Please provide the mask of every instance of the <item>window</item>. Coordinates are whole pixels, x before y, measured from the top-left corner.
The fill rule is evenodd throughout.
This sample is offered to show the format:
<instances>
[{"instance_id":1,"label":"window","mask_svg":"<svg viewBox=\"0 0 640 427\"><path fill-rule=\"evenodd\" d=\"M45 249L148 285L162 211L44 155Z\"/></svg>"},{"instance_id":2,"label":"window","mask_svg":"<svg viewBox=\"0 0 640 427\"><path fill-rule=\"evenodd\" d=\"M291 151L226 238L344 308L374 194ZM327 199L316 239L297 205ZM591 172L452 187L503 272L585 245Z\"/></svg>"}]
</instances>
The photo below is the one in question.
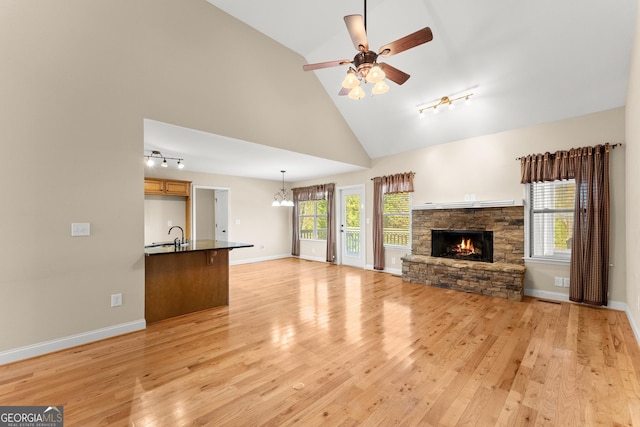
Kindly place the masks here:
<instances>
[{"instance_id":1,"label":"window","mask_svg":"<svg viewBox=\"0 0 640 427\"><path fill-rule=\"evenodd\" d=\"M529 200L528 218L529 226L529 234L528 257L545 258L560 260L569 260L571 252L574 213L575 181L571 180L536 183L528 184L529 188L528 194Z\"/></svg>"},{"instance_id":2,"label":"window","mask_svg":"<svg viewBox=\"0 0 640 427\"><path fill-rule=\"evenodd\" d=\"M299 202L299 233L300 239L309 240L322 240L326 241L327 237L327 200L319 200L315 201L305 201Z\"/></svg>"},{"instance_id":3,"label":"window","mask_svg":"<svg viewBox=\"0 0 640 427\"><path fill-rule=\"evenodd\" d=\"M383 239L384 245L405 246L410 246L410 225L411 221L410 210L410 192L403 192L401 193L385 193L383 196Z\"/></svg>"}]
</instances>

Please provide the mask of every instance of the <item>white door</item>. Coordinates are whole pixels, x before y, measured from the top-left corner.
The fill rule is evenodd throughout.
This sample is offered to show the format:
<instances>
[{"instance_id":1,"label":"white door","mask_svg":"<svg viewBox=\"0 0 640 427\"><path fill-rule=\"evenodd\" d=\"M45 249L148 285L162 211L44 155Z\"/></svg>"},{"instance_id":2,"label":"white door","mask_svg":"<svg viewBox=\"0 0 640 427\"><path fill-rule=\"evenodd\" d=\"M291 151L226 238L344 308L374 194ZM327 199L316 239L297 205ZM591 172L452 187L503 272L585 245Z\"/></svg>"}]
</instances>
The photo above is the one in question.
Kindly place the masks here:
<instances>
[{"instance_id":1,"label":"white door","mask_svg":"<svg viewBox=\"0 0 640 427\"><path fill-rule=\"evenodd\" d=\"M211 187L207 186L194 185L192 191L192 239L206 240L211 239L228 241L228 235L229 189Z\"/></svg>"},{"instance_id":2,"label":"white door","mask_svg":"<svg viewBox=\"0 0 640 427\"><path fill-rule=\"evenodd\" d=\"M339 236L340 258L341 264L364 268L365 260L364 204L364 186L351 187L340 189L340 209Z\"/></svg>"},{"instance_id":3,"label":"white door","mask_svg":"<svg viewBox=\"0 0 640 427\"><path fill-rule=\"evenodd\" d=\"M215 236L216 240L228 241L228 190L215 190Z\"/></svg>"}]
</instances>

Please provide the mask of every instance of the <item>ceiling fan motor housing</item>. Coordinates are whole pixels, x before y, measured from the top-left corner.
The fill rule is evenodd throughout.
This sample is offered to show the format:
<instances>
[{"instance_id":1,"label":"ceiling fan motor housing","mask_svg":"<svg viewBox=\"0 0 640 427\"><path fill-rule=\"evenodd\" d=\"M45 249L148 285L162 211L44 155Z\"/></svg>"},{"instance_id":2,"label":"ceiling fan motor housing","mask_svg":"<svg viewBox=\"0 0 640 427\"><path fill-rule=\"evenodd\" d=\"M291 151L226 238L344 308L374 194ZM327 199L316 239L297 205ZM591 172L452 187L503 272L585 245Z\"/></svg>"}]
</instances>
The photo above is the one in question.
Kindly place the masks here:
<instances>
[{"instance_id":1,"label":"ceiling fan motor housing","mask_svg":"<svg viewBox=\"0 0 640 427\"><path fill-rule=\"evenodd\" d=\"M366 80L366 77L369 71L376 63L378 55L374 52L369 50L365 52L360 52L354 56L353 64L356 68L357 72L362 78Z\"/></svg>"}]
</instances>

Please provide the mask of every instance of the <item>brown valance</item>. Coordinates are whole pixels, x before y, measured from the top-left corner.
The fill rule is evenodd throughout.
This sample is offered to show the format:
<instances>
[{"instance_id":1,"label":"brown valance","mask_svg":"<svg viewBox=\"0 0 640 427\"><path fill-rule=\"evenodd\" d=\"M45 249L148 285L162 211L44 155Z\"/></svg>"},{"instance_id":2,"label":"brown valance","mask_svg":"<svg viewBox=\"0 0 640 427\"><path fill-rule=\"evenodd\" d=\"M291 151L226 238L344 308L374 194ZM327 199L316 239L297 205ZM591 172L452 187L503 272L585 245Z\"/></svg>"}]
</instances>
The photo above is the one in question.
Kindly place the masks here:
<instances>
[{"instance_id":1,"label":"brown valance","mask_svg":"<svg viewBox=\"0 0 640 427\"><path fill-rule=\"evenodd\" d=\"M414 191L413 178L415 174L414 172L406 172L397 174L379 177L372 178L374 185L380 185L383 193L389 193L412 192Z\"/></svg>"},{"instance_id":2,"label":"brown valance","mask_svg":"<svg viewBox=\"0 0 640 427\"><path fill-rule=\"evenodd\" d=\"M292 188L294 200L300 201L323 200L327 198L327 190L335 188L335 184L331 183L332 184L322 184L305 187Z\"/></svg>"},{"instance_id":3,"label":"brown valance","mask_svg":"<svg viewBox=\"0 0 640 427\"><path fill-rule=\"evenodd\" d=\"M521 166L521 183L528 183L571 179L575 178L575 166L578 159L584 156L600 156L605 152L609 153L615 145L607 144L590 147L573 148L569 150L556 151L555 153L533 154L526 156L520 158Z\"/></svg>"}]
</instances>

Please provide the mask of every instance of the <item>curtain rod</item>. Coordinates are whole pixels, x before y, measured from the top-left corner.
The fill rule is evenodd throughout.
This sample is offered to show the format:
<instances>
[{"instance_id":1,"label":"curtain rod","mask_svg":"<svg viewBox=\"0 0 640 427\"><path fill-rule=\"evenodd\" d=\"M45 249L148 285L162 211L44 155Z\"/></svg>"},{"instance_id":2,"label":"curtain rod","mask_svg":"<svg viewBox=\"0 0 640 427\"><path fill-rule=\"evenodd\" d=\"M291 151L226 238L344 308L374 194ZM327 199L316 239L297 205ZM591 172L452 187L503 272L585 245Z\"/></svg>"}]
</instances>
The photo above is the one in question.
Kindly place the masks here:
<instances>
[{"instance_id":1,"label":"curtain rod","mask_svg":"<svg viewBox=\"0 0 640 427\"><path fill-rule=\"evenodd\" d=\"M612 144L610 145L612 149L615 149L615 147L624 145L621 143L615 143L617 144ZM522 157L519 157L515 158L516 161L518 161L522 159Z\"/></svg>"}]
</instances>

